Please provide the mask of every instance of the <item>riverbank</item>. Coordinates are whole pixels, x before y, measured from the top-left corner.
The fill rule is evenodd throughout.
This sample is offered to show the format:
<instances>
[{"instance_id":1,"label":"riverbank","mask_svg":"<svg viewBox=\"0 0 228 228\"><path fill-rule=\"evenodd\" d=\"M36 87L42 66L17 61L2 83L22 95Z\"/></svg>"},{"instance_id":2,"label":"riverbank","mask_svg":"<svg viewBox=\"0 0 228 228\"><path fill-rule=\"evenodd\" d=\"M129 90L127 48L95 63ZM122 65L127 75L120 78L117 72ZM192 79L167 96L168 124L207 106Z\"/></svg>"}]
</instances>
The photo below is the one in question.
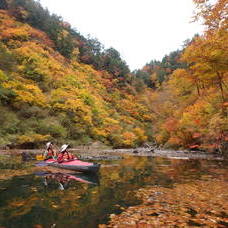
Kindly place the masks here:
<instances>
[{"instance_id":1,"label":"riverbank","mask_svg":"<svg viewBox=\"0 0 228 228\"><path fill-rule=\"evenodd\" d=\"M88 160L115 160L122 159L124 155L158 157L174 159L197 159L218 160L222 160L224 159L222 155L218 153L212 153L195 151L179 150L172 150L151 148L147 148L139 147L141 148L123 149L112 149L86 148L80 147L78 148L73 148L69 150L71 152L76 155L81 159ZM32 155L42 154L45 150L35 149L37 150L23 149L15 149L13 150L0 150L0 154L4 154L19 155L24 152L28 153Z\"/></svg>"},{"instance_id":2,"label":"riverbank","mask_svg":"<svg viewBox=\"0 0 228 228\"><path fill-rule=\"evenodd\" d=\"M175 150L167 150L152 148L144 148L140 147L142 148L126 149L118 149L100 150L82 151L78 150L78 152L82 159L84 158L86 159L88 155L90 159L94 157L96 161L100 156L101 158L106 156L111 158L114 157L120 158L125 155L139 156L160 157L164 158L177 159L186 159L184 160L193 159L197 159L218 160L222 160L224 159L222 155L218 153L211 153L195 151L179 150L173 151ZM77 154L77 149L72 149L73 152L74 150Z\"/></svg>"}]
</instances>

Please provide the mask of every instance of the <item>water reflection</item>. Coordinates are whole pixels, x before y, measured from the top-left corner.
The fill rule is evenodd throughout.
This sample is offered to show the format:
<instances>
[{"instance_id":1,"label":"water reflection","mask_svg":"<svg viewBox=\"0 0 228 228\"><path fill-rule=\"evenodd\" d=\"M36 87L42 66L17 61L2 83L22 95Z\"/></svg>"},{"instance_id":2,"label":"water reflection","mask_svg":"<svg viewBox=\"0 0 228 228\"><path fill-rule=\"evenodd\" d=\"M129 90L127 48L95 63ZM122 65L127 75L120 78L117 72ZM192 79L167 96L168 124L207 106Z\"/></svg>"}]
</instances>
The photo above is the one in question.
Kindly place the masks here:
<instances>
[{"instance_id":1,"label":"water reflection","mask_svg":"<svg viewBox=\"0 0 228 228\"><path fill-rule=\"evenodd\" d=\"M17 169L1 169L2 174L11 172L11 178L3 180L0 173L0 227L13 228L18 227L22 228L39 227L50 227L54 224L59 228L66 227L71 228L75 227L79 228L82 227L93 228L100 224L108 222L109 214L121 212L124 208L137 204L141 201L135 197L134 191L142 187L149 185L156 186L172 187L175 183L180 182L193 181L209 175L220 175L220 171L224 168L222 163L210 161L186 160L173 160L161 158L141 157L126 157L125 159L117 161L105 162L106 166L100 168L100 178L96 178L79 174L65 174L54 172L42 172L43 167L38 167L41 169L34 174L34 166L28 166ZM17 175L23 171L26 175ZM59 188L65 190L60 192Z\"/></svg>"},{"instance_id":2,"label":"water reflection","mask_svg":"<svg viewBox=\"0 0 228 228\"><path fill-rule=\"evenodd\" d=\"M60 190L64 190L70 187L70 183L74 181L88 184L99 185L99 179L98 175L86 174L79 173L71 174L58 172L56 173L49 171L45 171L43 172L37 172L34 174L43 178L42 183L43 183L45 187L47 187L53 184L53 182L58 184L58 186Z\"/></svg>"}]
</instances>

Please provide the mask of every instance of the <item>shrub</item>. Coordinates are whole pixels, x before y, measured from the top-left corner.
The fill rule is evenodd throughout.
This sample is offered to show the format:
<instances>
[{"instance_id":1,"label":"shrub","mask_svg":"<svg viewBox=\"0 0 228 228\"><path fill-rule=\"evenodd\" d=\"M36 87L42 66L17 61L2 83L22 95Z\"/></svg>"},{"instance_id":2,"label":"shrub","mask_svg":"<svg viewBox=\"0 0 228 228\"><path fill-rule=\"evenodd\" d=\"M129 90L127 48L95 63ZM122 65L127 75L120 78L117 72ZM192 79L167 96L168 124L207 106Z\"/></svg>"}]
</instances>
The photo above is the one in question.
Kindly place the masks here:
<instances>
[{"instance_id":1,"label":"shrub","mask_svg":"<svg viewBox=\"0 0 228 228\"><path fill-rule=\"evenodd\" d=\"M54 138L66 138L67 134L67 129L65 128L60 124L56 121L50 121L46 119L47 120L42 120L39 125L37 131L41 134L48 134L52 136Z\"/></svg>"},{"instance_id":2,"label":"shrub","mask_svg":"<svg viewBox=\"0 0 228 228\"><path fill-rule=\"evenodd\" d=\"M19 147L26 148L34 148L38 145L40 145L52 139L53 138L49 135L33 134L27 134L29 135L24 135L18 136L16 142L16 143L21 146Z\"/></svg>"}]
</instances>

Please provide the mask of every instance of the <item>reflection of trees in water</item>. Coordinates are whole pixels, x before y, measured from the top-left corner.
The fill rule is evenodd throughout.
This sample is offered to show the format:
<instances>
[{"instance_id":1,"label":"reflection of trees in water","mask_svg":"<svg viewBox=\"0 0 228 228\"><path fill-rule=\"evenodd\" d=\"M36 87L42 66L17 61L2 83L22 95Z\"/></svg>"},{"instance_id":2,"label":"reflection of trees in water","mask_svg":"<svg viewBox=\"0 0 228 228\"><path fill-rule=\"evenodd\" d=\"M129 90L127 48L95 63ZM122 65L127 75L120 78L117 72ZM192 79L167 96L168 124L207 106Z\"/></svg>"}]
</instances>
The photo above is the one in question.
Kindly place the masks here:
<instances>
[{"instance_id":1,"label":"reflection of trees in water","mask_svg":"<svg viewBox=\"0 0 228 228\"><path fill-rule=\"evenodd\" d=\"M88 186L76 185L70 190L64 192L56 190L56 186L52 186L48 189L43 187L40 181L41 179L36 177L33 175L28 175L26 176L16 177L6 181L1 182L0 186L6 190L1 191L0 198L0 224L9 227L18 227L18 223L22 227L31 227L35 224L41 224L48 225L56 222L56 221L66 220L65 215L66 213L70 213L74 211L78 211L78 207L80 206L79 198L78 196L82 195L86 191L91 191L92 188Z\"/></svg>"},{"instance_id":2,"label":"reflection of trees in water","mask_svg":"<svg viewBox=\"0 0 228 228\"><path fill-rule=\"evenodd\" d=\"M216 161L201 160L191 159L186 160L176 159L167 160L169 161L169 165L165 166L158 166L156 167L160 169L160 172L164 173L170 178L173 180L178 181L186 181L194 179L198 179L204 175L207 174L213 174L210 167L211 165L215 165L218 166L218 162Z\"/></svg>"},{"instance_id":3,"label":"reflection of trees in water","mask_svg":"<svg viewBox=\"0 0 228 228\"><path fill-rule=\"evenodd\" d=\"M21 161L20 157L14 156L4 155L0 155L0 170L10 169L14 170L18 170L26 167L26 164L25 163L21 163Z\"/></svg>"},{"instance_id":4,"label":"reflection of trees in water","mask_svg":"<svg viewBox=\"0 0 228 228\"><path fill-rule=\"evenodd\" d=\"M102 223L107 220L107 215L110 213L114 213L120 210L119 207L114 205L126 206L133 205L139 202L131 191L138 188L138 182L142 182L142 185L145 184L144 178L151 176L152 169L150 168L151 162L147 164L146 168L144 167L148 160L145 158L139 159L135 158L111 169L102 170L101 186L93 186L77 184L73 184L65 191L58 191L55 184L52 183L47 189L41 183L41 179L31 175L14 178L6 182L8 195L1 195L6 201L2 201L0 210L2 215L7 211L8 215L5 217L1 216L1 220L6 224L16 225L14 224L27 224L27 227L32 226L34 223L47 225L56 222L53 219L53 215L62 226L66 226L79 227L85 226L88 227L94 227L94 222L98 223ZM37 210L37 214L41 213L37 219L34 215ZM117 178L109 178L112 175ZM21 214L15 214L20 210ZM62 180L60 176L58 180ZM13 206L10 202L14 202ZM42 214L45 213L47 217ZM33 220L28 219L31 217Z\"/></svg>"},{"instance_id":5,"label":"reflection of trees in water","mask_svg":"<svg viewBox=\"0 0 228 228\"><path fill-rule=\"evenodd\" d=\"M15 177L9 180L0 181L0 225L8 227L18 227L18 223L22 227L33 227L34 224L41 224L50 228L50 224L56 223L58 227L93 227L97 224L106 222L108 219L108 214L120 212L120 207L124 207L140 203L133 192L143 186L148 185L172 186L173 182L185 179L189 174L192 179L199 178L190 174L193 172L200 175L208 170L208 161L186 160L174 160L146 157L129 157L118 162L119 166L112 166L100 169L101 182L100 186L89 185L76 182L71 182L69 187L64 191L59 191L57 183L48 184L47 188L43 185L41 177L30 175ZM60 175L58 180L62 180ZM111 164L116 164L117 162L113 162Z\"/></svg>"},{"instance_id":6,"label":"reflection of trees in water","mask_svg":"<svg viewBox=\"0 0 228 228\"><path fill-rule=\"evenodd\" d=\"M1 163L0 161L0 170L5 169L20 169L24 167L24 165L20 163L15 163L17 164L11 163Z\"/></svg>"}]
</instances>

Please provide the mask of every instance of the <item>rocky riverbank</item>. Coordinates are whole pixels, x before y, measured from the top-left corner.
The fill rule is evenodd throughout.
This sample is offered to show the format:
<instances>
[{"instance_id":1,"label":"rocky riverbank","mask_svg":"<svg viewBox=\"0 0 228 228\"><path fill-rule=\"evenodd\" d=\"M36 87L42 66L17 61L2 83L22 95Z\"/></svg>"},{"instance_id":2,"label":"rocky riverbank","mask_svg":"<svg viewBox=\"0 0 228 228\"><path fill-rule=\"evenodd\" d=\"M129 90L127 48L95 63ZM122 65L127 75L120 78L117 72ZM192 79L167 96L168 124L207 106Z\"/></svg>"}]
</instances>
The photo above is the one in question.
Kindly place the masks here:
<instances>
[{"instance_id":1,"label":"rocky riverbank","mask_svg":"<svg viewBox=\"0 0 228 228\"><path fill-rule=\"evenodd\" d=\"M84 159L93 160L109 160L122 159L124 155L137 156L144 156L159 157L175 159L197 159L218 160L222 160L224 159L222 155L220 154L195 151L191 151L179 150L178 151L170 150L157 149L152 147L148 148L146 148L140 147L142 148L122 149L114 149L98 150L100 149L85 151L74 149L70 150L73 152L77 154L79 154L80 158Z\"/></svg>"},{"instance_id":2,"label":"rocky riverbank","mask_svg":"<svg viewBox=\"0 0 228 228\"><path fill-rule=\"evenodd\" d=\"M71 152L78 156L80 159L85 160L97 160L95 161L104 160L117 160L122 159L124 155L137 156L144 156L159 157L175 159L196 159L219 160L223 160L223 156L220 154L195 151L190 151L180 150L176 151L172 150L167 150L159 149L151 147L150 148L146 148L140 147L142 148L122 149L109 149L89 148L91 149L74 148L70 149L70 153ZM19 155L23 153L24 152L31 155L32 156L34 156L38 154L42 154L45 150L27 150L23 149L25 150L0 150L0 154L12 154Z\"/></svg>"}]
</instances>

